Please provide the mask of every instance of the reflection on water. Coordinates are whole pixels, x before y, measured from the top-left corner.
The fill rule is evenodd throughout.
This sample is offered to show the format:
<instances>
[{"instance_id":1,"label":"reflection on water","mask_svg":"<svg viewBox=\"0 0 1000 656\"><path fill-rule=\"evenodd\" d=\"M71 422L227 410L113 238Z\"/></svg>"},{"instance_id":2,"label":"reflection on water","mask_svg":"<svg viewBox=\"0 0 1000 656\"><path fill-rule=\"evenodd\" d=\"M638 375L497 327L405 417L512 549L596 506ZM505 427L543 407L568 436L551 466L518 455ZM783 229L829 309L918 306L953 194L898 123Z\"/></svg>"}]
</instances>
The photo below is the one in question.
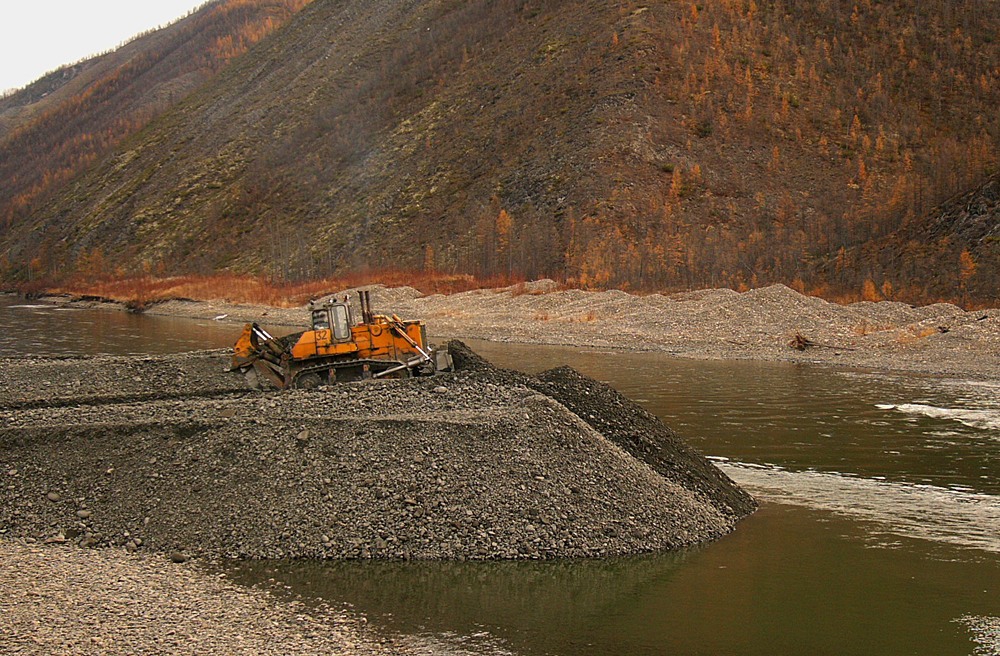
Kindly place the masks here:
<instances>
[{"instance_id":1,"label":"reflection on water","mask_svg":"<svg viewBox=\"0 0 1000 656\"><path fill-rule=\"evenodd\" d=\"M515 640L529 642L533 652L542 653L564 649L567 637L579 633L581 638L592 632L584 629L598 617L611 618L648 594L647 589L671 578L685 560L685 554L651 558L531 563L503 562L493 563L439 562L243 563L234 577L251 582L275 576L298 591L308 590L312 596L351 599L351 606L382 623L388 621L393 628L409 633L476 635L479 648L522 649L526 646L512 642L508 629L517 627ZM553 633L552 626L564 627L563 631Z\"/></svg>"},{"instance_id":2,"label":"reflection on water","mask_svg":"<svg viewBox=\"0 0 1000 656\"><path fill-rule=\"evenodd\" d=\"M61 356L112 354L160 354L212 348L231 347L239 335L240 327L231 323L138 315L120 311L59 308L48 304L25 303L13 297L0 295L0 357L32 355Z\"/></svg>"},{"instance_id":3,"label":"reflection on water","mask_svg":"<svg viewBox=\"0 0 1000 656\"><path fill-rule=\"evenodd\" d=\"M767 504L731 535L714 544L681 554L615 560L544 563L242 563L234 577L244 583L276 578L306 596L349 602L355 611L394 631L439 636L475 636L480 653L514 652L524 654L576 655L815 654L899 655L908 654L969 654L971 642L967 628L954 620L966 614L997 614L1000 589L1000 569L995 559L985 563L944 547L929 559L920 541L901 539L892 549L872 548L855 522L829 514L792 506Z\"/></svg>"},{"instance_id":4,"label":"reflection on water","mask_svg":"<svg viewBox=\"0 0 1000 656\"><path fill-rule=\"evenodd\" d=\"M574 655L819 654L969 654L974 649L965 617L1000 617L1000 430L995 422L1000 408L1000 387L993 383L771 363L676 360L665 355L472 342L473 347L500 365L536 371L565 364L608 382L658 416L699 449L723 462L723 468L765 502L761 510L721 541L683 554L604 561L545 563L242 563L232 575L247 582L277 579L303 595L347 604L389 628L483 653ZM34 354L159 353L230 346L240 330L235 324L79 310L65 311L0 297L0 355ZM977 640L989 640L989 629L975 623Z\"/></svg>"}]
</instances>

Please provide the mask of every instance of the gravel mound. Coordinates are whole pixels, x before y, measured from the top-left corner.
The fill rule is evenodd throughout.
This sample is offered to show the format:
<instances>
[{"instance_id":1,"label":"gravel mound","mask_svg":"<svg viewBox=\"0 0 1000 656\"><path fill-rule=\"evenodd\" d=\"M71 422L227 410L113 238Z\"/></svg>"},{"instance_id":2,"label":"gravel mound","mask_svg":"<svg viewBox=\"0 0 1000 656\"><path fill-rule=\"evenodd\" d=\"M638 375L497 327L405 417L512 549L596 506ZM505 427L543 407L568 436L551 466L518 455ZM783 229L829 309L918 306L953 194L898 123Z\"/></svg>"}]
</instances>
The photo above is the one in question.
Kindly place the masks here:
<instances>
[{"instance_id":1,"label":"gravel mound","mask_svg":"<svg viewBox=\"0 0 1000 656\"><path fill-rule=\"evenodd\" d=\"M71 360L75 375L48 380L58 364L47 360L0 361L6 380L19 382L19 389L3 388L0 405L0 535L36 541L162 551L180 560L193 556L254 558L533 559L619 555L680 548L722 536L754 508L753 501L705 460L679 442L661 423L605 386L566 369L535 378L495 368L457 342L451 348L461 371L433 378L344 384L313 391L255 392L244 389L240 376L223 372L228 356L222 351L158 358L84 358ZM139 379L148 373L156 387L143 391Z\"/></svg>"},{"instance_id":2,"label":"gravel mound","mask_svg":"<svg viewBox=\"0 0 1000 656\"><path fill-rule=\"evenodd\" d=\"M459 369L487 372L494 378L503 378L510 384L524 385L560 403L599 433L665 478L695 492L724 513L739 516L750 514L756 509L755 501L699 453L683 441L659 419L609 386L586 376L567 366L561 367L530 376L497 368L456 339L449 344L449 351Z\"/></svg>"},{"instance_id":3,"label":"gravel mound","mask_svg":"<svg viewBox=\"0 0 1000 656\"><path fill-rule=\"evenodd\" d=\"M665 295L638 296L615 291L562 290L550 279L505 288L423 296L413 288L387 288L381 285L370 285L377 311L424 319L435 335L516 342L641 350L659 350L691 358L744 359L817 363L1000 379L1000 308L966 311L947 303L916 307L892 301L866 302L842 305L803 295L781 284L740 293L726 289L702 290ZM169 301L146 310L151 314L210 319L223 314L229 322L259 321L269 327L302 326L308 322L307 309L236 305L220 302ZM790 347L801 334L813 346L801 352ZM90 301L48 299L60 303L88 308ZM349 293L354 303L353 290L330 290L338 296Z\"/></svg>"}]
</instances>

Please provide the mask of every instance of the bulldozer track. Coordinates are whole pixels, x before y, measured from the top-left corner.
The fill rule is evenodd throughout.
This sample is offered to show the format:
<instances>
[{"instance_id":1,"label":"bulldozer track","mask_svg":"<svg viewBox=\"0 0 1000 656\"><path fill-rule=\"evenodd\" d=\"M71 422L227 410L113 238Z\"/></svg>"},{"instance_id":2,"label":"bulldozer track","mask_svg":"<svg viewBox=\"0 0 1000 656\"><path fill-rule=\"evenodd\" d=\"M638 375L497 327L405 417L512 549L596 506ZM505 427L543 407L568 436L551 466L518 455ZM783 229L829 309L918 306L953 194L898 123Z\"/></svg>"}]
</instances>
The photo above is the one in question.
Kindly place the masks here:
<instances>
[{"instance_id":1,"label":"bulldozer track","mask_svg":"<svg viewBox=\"0 0 1000 656\"><path fill-rule=\"evenodd\" d=\"M195 392L173 393L153 393L118 395L101 395L44 399L36 399L12 402L0 403L0 411L11 411L82 406L116 405L156 401L172 401L190 399L217 398L221 399L244 396L254 392L250 390L235 390L228 389L203 390Z\"/></svg>"},{"instance_id":2,"label":"bulldozer track","mask_svg":"<svg viewBox=\"0 0 1000 656\"><path fill-rule=\"evenodd\" d=\"M388 369L405 363L395 360L363 359L357 359L353 360L333 362L304 368L298 372L296 378L311 373L316 373L329 370L350 369L361 369L366 364L374 371Z\"/></svg>"}]
</instances>

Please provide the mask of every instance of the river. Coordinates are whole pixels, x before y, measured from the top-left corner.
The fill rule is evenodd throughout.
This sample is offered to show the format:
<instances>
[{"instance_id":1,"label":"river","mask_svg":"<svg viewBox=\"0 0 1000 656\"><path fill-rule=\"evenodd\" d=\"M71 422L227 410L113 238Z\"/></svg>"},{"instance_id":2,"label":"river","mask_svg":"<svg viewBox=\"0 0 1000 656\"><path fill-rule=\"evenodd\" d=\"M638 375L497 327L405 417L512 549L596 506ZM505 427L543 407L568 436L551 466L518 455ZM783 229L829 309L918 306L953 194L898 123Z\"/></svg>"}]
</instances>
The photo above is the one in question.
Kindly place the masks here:
<instances>
[{"instance_id":1,"label":"river","mask_svg":"<svg viewBox=\"0 0 1000 656\"><path fill-rule=\"evenodd\" d=\"M380 626L428 641L455 653L552 655L845 654L972 654L978 647L963 617L1000 617L1000 384L977 381L773 363L681 360L663 355L475 342L469 344L497 364L531 372L566 363L607 382L646 407L712 459L762 501L761 509L725 539L684 553L612 560L539 563L243 563L231 568L231 577L249 584L274 578L295 593L349 607ZM169 352L231 345L240 327L223 321L196 321L87 310L66 310L0 297L0 355Z\"/></svg>"}]
</instances>

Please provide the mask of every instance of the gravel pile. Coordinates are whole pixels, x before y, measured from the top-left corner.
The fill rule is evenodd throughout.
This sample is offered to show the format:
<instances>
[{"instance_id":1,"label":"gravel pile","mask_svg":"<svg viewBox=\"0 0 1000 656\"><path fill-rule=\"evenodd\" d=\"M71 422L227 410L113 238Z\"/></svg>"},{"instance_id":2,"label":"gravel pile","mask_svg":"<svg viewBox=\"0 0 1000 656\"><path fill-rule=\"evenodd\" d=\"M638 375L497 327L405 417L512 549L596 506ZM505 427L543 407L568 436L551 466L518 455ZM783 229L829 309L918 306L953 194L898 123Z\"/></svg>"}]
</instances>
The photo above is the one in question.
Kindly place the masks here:
<instances>
[{"instance_id":1,"label":"gravel pile","mask_svg":"<svg viewBox=\"0 0 1000 656\"><path fill-rule=\"evenodd\" d=\"M602 435L665 478L695 492L726 514L743 517L756 509L755 501L705 458L683 441L660 420L609 386L579 373L570 367L564 366L531 376L497 368L458 341L452 341L448 347L456 364L461 369L487 373L492 379L503 379L507 385L521 385L534 390L560 403Z\"/></svg>"},{"instance_id":2,"label":"gravel pile","mask_svg":"<svg viewBox=\"0 0 1000 656\"><path fill-rule=\"evenodd\" d=\"M371 287L376 310L424 320L436 336L468 337L502 341L661 351L692 358L772 360L806 362L1000 379L1000 309L968 311L943 303L919 307L888 301L840 305L800 294L781 284L740 293L730 290L703 290L667 295L634 296L617 290L598 292L560 289L549 279L508 288L423 296L413 288ZM151 307L148 313L209 319L224 313L231 322L257 321L270 326L302 326L309 320L305 308L282 309L258 306L240 306L217 302L172 301ZM800 352L789 347L798 334L815 346Z\"/></svg>"},{"instance_id":3,"label":"gravel pile","mask_svg":"<svg viewBox=\"0 0 1000 656\"><path fill-rule=\"evenodd\" d=\"M58 362L26 359L0 362L6 380L0 402L0 535L52 544L121 545L130 550L156 550L182 561L192 556L253 558L534 559L620 555L679 548L722 536L755 507L753 501L709 463L681 443L653 417L602 384L568 370L557 370L536 378L496 369L457 343L451 349L464 370L435 378L344 384L314 391L256 392L245 390L241 376L224 372L228 354L219 351L158 358L84 358L71 360L74 376L59 376ZM155 383L143 393L138 380L148 372Z\"/></svg>"}]
</instances>

